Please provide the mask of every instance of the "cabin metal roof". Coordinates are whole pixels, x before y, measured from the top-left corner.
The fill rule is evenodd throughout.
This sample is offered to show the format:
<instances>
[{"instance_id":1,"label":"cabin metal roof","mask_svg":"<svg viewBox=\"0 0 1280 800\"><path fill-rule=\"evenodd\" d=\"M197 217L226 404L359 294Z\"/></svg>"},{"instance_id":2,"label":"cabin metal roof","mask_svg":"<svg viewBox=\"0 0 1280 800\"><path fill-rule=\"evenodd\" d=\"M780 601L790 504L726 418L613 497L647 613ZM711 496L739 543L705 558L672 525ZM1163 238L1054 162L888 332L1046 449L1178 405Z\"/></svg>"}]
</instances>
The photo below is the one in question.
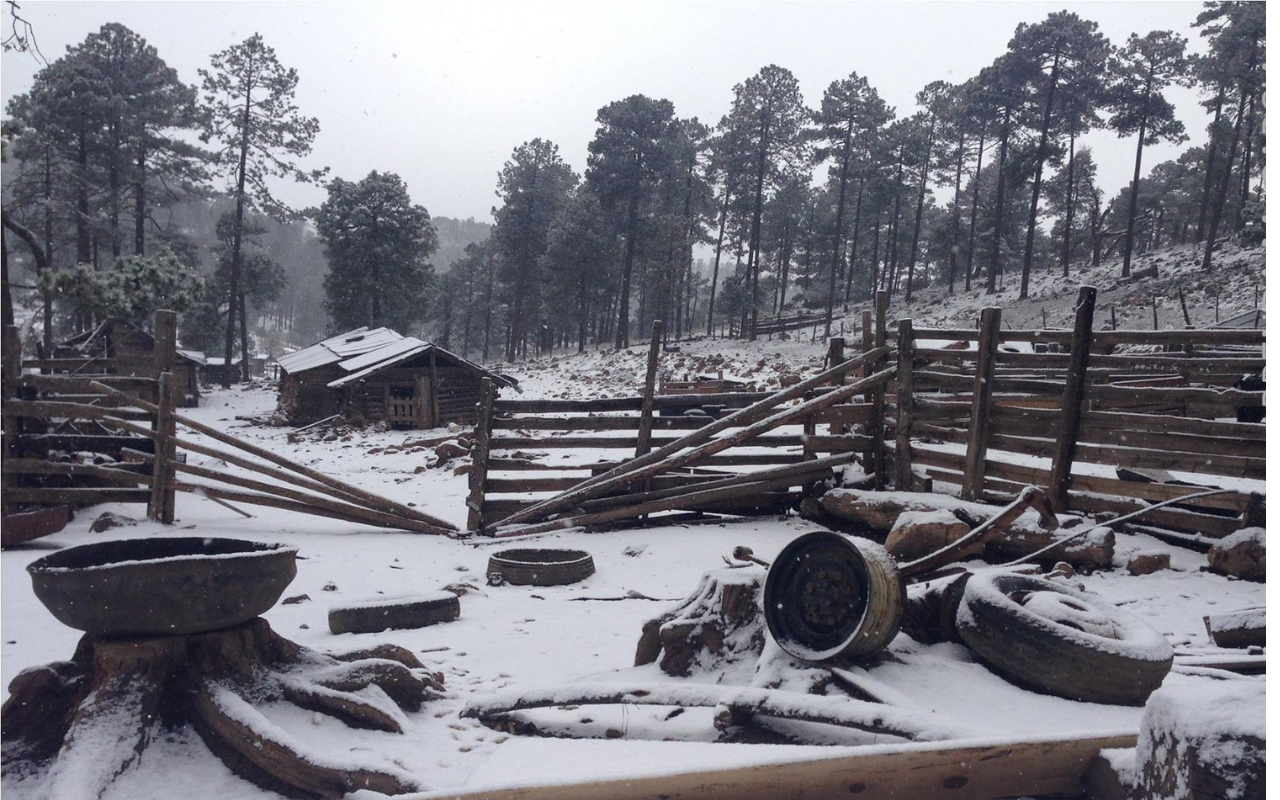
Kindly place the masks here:
<instances>
[{"instance_id":1,"label":"cabin metal roof","mask_svg":"<svg viewBox=\"0 0 1280 800\"><path fill-rule=\"evenodd\" d=\"M371 330L364 326L324 340L310 346L280 357L277 363L283 371L289 374L296 374L327 365L340 362L362 354L369 353L404 339L401 334L384 327Z\"/></svg>"},{"instance_id":2,"label":"cabin metal roof","mask_svg":"<svg viewBox=\"0 0 1280 800\"><path fill-rule=\"evenodd\" d=\"M368 362L366 366L327 384L328 388L340 388L352 382L360 380L380 371L408 360L425 352L433 350L447 361L472 370L481 375L492 379L500 386L510 386L515 384L512 380L489 370L456 354L432 344L416 340L417 344L410 347L398 347L390 346L381 350L338 365L345 369L359 359Z\"/></svg>"}]
</instances>

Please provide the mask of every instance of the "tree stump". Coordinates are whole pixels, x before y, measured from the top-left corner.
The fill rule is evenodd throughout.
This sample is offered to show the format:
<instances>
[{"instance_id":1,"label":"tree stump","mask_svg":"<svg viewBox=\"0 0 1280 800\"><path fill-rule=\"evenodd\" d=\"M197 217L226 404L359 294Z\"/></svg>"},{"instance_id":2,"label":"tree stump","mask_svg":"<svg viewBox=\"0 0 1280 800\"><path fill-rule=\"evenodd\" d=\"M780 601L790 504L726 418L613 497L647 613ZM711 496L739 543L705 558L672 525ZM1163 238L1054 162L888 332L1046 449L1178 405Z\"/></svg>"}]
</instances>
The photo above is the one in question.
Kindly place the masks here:
<instances>
[{"instance_id":1,"label":"tree stump","mask_svg":"<svg viewBox=\"0 0 1280 800\"><path fill-rule=\"evenodd\" d=\"M901 563L910 562L928 555L960 539L969 533L970 528L948 510L932 511L904 511L897 519L885 542L885 549Z\"/></svg>"},{"instance_id":2,"label":"tree stump","mask_svg":"<svg viewBox=\"0 0 1280 800\"><path fill-rule=\"evenodd\" d=\"M1261 800L1265 795L1266 732L1265 683L1257 680L1232 680L1187 686L1162 688L1151 696L1144 714L1136 752L1137 798L1184 800L1195 798L1233 798L1237 800Z\"/></svg>"},{"instance_id":3,"label":"tree stump","mask_svg":"<svg viewBox=\"0 0 1280 800\"><path fill-rule=\"evenodd\" d=\"M393 795L420 789L411 775L383 764L362 764L309 751L266 719L254 706L281 701L333 716L350 726L401 733L405 711L413 711L442 691L442 675L429 672L408 650L390 645L336 656L314 652L276 634L261 617L235 627L190 635L127 639L82 638L71 660L27 669L15 676L2 711L4 773L32 771L48 767L47 783L53 796L97 797L116 776L131 766L161 729L191 724L210 749L237 774L261 787L294 797L338 798L362 788Z\"/></svg>"},{"instance_id":4,"label":"tree stump","mask_svg":"<svg viewBox=\"0 0 1280 800\"><path fill-rule=\"evenodd\" d=\"M758 658L764 646L764 627L760 606L764 574L754 568L724 568L705 573L694 593L678 607L644 624L635 659L636 666L658 661L663 672L675 676L689 676L696 666L700 671L713 671L745 660Z\"/></svg>"}]
</instances>

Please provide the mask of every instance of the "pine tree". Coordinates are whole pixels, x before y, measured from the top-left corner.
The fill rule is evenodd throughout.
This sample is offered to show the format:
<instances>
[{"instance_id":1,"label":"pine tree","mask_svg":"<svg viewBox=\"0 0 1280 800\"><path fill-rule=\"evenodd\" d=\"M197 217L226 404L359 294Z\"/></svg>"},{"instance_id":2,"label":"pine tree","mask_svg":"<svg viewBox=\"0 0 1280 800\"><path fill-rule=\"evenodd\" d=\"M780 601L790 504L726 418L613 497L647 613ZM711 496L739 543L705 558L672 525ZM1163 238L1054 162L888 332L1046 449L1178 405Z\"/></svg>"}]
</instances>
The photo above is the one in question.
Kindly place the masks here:
<instances>
[{"instance_id":1,"label":"pine tree","mask_svg":"<svg viewBox=\"0 0 1280 800\"><path fill-rule=\"evenodd\" d=\"M266 181L272 177L287 177L304 183L319 180L327 170L303 171L293 161L309 154L319 127L318 119L302 116L293 102L298 80L297 70L284 68L258 33L212 56L210 70L200 70L205 104L204 141L216 140L213 168L229 181L236 204L229 293L234 298L240 297L241 250L246 206L252 205L269 214L286 217L291 211L271 193ZM226 364L232 363L236 310L233 305L228 314L225 342ZM248 362L242 363L242 379L248 380ZM224 386L229 387L231 379L229 368L224 376Z\"/></svg>"},{"instance_id":2,"label":"pine tree","mask_svg":"<svg viewBox=\"0 0 1280 800\"><path fill-rule=\"evenodd\" d=\"M426 208L412 203L403 180L397 174L373 172L357 183L334 178L328 185L328 197L315 214L315 222L326 248L329 270L324 282L325 305L337 329L347 329L365 325L407 330L426 317L432 292L434 270L428 260L437 248L437 237Z\"/></svg>"}]
</instances>

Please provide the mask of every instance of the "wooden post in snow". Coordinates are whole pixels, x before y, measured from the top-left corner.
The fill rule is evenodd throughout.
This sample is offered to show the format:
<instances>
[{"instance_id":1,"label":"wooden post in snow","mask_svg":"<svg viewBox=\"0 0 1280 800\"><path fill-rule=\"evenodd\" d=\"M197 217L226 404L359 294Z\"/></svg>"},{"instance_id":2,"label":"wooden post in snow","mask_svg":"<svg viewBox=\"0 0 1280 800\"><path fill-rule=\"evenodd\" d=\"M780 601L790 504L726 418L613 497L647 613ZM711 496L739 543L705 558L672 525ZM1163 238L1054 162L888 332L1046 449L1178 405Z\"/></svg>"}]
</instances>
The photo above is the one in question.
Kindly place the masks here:
<instances>
[{"instance_id":1,"label":"wooden post in snow","mask_svg":"<svg viewBox=\"0 0 1280 800\"><path fill-rule=\"evenodd\" d=\"M649 453L653 422L654 400L662 337L663 325L662 320L654 320L649 350L641 413L638 425L636 457Z\"/></svg>"},{"instance_id":2,"label":"wooden post in snow","mask_svg":"<svg viewBox=\"0 0 1280 800\"><path fill-rule=\"evenodd\" d=\"M158 383L158 406L153 429L156 433L151 501L148 506L148 517L169 525L173 522L175 513L175 496L172 463L176 456L174 407L176 390L174 372L176 365L176 313L169 310L158 310L155 314L154 362Z\"/></svg>"},{"instance_id":3,"label":"wooden post in snow","mask_svg":"<svg viewBox=\"0 0 1280 800\"><path fill-rule=\"evenodd\" d=\"M437 365L437 349L432 347L429 357L431 392L430 391L431 401L432 427L439 426L441 422L440 405L439 401L440 387Z\"/></svg>"},{"instance_id":4,"label":"wooden post in snow","mask_svg":"<svg viewBox=\"0 0 1280 800\"><path fill-rule=\"evenodd\" d=\"M914 412L913 379L912 365L914 349L913 328L911 319L903 319L898 322L898 393L897 428L895 446L895 456L897 468L896 487L899 491L912 491L913 486L910 447L911 417Z\"/></svg>"},{"instance_id":5,"label":"wooden post in snow","mask_svg":"<svg viewBox=\"0 0 1280 800\"><path fill-rule=\"evenodd\" d=\"M492 378L483 378L480 403L477 420L474 430L472 453L472 465L469 477L468 516L467 528L471 531L481 531L483 527L483 508L485 493L496 388Z\"/></svg>"},{"instance_id":6,"label":"wooden post in snow","mask_svg":"<svg viewBox=\"0 0 1280 800\"><path fill-rule=\"evenodd\" d=\"M1093 335L1092 331L1097 292L1096 287L1084 286L1079 289L1071 347L1070 361L1066 378L1062 402L1061 427L1059 432L1050 474L1049 499L1055 511L1066 510L1071 470L1079 431L1082 406L1085 399L1085 382Z\"/></svg>"},{"instance_id":7,"label":"wooden post in snow","mask_svg":"<svg viewBox=\"0 0 1280 800\"><path fill-rule=\"evenodd\" d=\"M872 317L871 309L867 309L862 312L862 350L864 353L874 348ZM865 377L871 374L871 367L869 364L862 367L861 377Z\"/></svg>"},{"instance_id":8,"label":"wooden post in snow","mask_svg":"<svg viewBox=\"0 0 1280 800\"><path fill-rule=\"evenodd\" d=\"M3 329L2 357L0 361L3 377L0 383L0 393L7 411L8 402L16 398L18 381L22 368L22 351L20 335L15 325L6 325ZM19 431L19 416L7 413L3 415L4 448L0 457L8 457L16 446L16 438Z\"/></svg>"},{"instance_id":9,"label":"wooden post in snow","mask_svg":"<svg viewBox=\"0 0 1280 800\"><path fill-rule=\"evenodd\" d=\"M844 337L831 337L828 342L827 369L845 361L844 351L845 343ZM806 437L813 436L817 434L815 418L811 416L805 419L803 425L803 432ZM817 458L817 454L806 446L804 450L804 460L812 460ZM833 422L833 429L829 433L836 435L843 433L839 424ZM833 381L834 385L838 387L844 383L844 376Z\"/></svg>"},{"instance_id":10,"label":"wooden post in snow","mask_svg":"<svg viewBox=\"0 0 1280 800\"><path fill-rule=\"evenodd\" d=\"M433 413L433 399L432 378L427 375L417 375L415 378L416 426L420 428L435 428L435 417Z\"/></svg>"},{"instance_id":11,"label":"wooden post in snow","mask_svg":"<svg viewBox=\"0 0 1280 800\"><path fill-rule=\"evenodd\" d=\"M982 496L985 473L985 465L989 428L991 392L996 351L998 346L1001 312L999 308L984 308L981 314L979 337L970 421L962 482L962 499L977 500Z\"/></svg>"},{"instance_id":12,"label":"wooden post in snow","mask_svg":"<svg viewBox=\"0 0 1280 800\"><path fill-rule=\"evenodd\" d=\"M885 489L887 474L884 437L885 419L885 389L883 385L878 385L871 390L872 418L868 432L872 439L872 464L874 479L874 489L881 490ZM887 339L886 322L888 302L888 291L880 290L875 294L875 311L874 344L876 348L885 346ZM870 374L882 368L885 359L881 358L866 367Z\"/></svg>"}]
</instances>

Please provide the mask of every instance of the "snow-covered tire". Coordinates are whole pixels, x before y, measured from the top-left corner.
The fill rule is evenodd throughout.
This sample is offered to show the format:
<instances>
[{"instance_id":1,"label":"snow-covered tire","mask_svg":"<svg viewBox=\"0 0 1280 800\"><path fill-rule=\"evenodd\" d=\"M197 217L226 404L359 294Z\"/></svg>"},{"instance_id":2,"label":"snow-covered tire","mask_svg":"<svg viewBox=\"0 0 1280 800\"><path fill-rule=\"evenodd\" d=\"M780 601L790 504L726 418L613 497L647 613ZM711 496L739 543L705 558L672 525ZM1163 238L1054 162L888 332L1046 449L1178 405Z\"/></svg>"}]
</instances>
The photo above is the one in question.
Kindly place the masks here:
<instances>
[{"instance_id":1,"label":"snow-covered tire","mask_svg":"<svg viewBox=\"0 0 1280 800\"><path fill-rule=\"evenodd\" d=\"M960 639L993 671L1017 683L1060 697L1086 702L1141 706L1161 683L1173 664L1173 650L1163 636L1148 624L1098 597L1037 576L1006 574L975 574L968 580L955 618Z\"/></svg>"}]
</instances>

